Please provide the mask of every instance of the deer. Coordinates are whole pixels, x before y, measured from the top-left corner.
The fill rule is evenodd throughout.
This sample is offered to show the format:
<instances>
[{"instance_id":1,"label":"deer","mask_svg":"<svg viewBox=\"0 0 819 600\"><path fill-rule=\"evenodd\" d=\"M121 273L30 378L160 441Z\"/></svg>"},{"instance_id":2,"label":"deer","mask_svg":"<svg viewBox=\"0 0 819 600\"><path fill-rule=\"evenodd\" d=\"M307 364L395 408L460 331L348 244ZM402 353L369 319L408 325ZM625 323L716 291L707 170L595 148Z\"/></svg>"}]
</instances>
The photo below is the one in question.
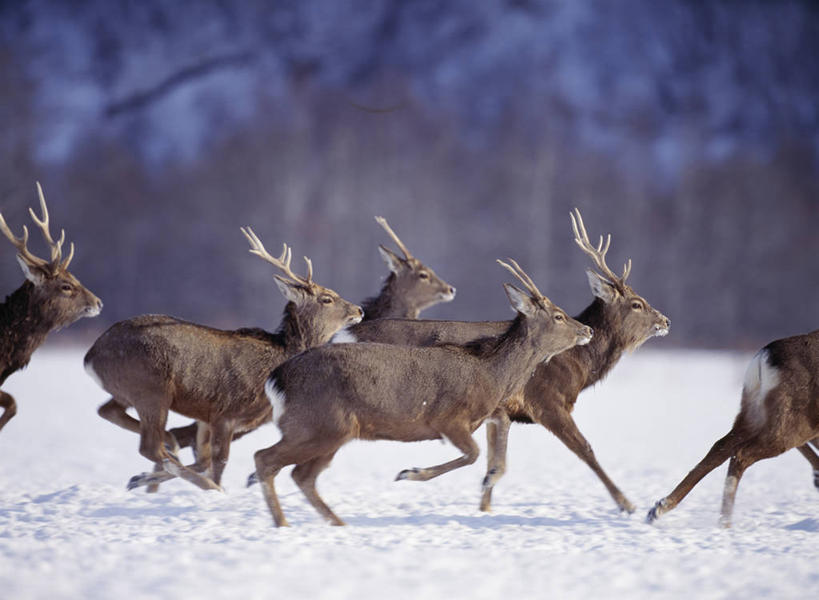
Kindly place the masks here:
<instances>
[{"instance_id":1,"label":"deer","mask_svg":"<svg viewBox=\"0 0 819 600\"><path fill-rule=\"evenodd\" d=\"M452 301L456 293L456 289L436 275L434 271L415 258L383 217L376 216L375 220L383 228L403 254L403 259L384 245L379 245L379 251L390 272L378 295L365 299L362 303L365 315L363 322L379 319L394 318L417 319L421 311L442 302ZM354 334L356 325L347 328ZM342 330L336 337L343 335L348 330Z\"/></svg>"},{"instance_id":2,"label":"deer","mask_svg":"<svg viewBox=\"0 0 819 600\"><path fill-rule=\"evenodd\" d=\"M730 458L725 481L719 522L722 527L731 528L732 515L738 484L746 469L760 460L777 456L796 447L814 467L814 483L819 489L819 461L809 443L816 443L819 435L819 330L805 334L781 339L771 342L754 355L746 370L741 395L740 409L729 432L714 443L706 455L670 493L656 503L647 515L647 522L652 523L660 516L676 507L702 478Z\"/></svg>"},{"instance_id":3,"label":"deer","mask_svg":"<svg viewBox=\"0 0 819 600\"><path fill-rule=\"evenodd\" d=\"M414 257L383 216L376 216L375 220L385 231L401 251L403 258L383 245L379 245L379 252L390 272L378 295L367 298L361 303L364 313L363 322L386 318L399 318L416 319L421 311L441 302L449 302L455 298L456 289L436 275L433 270ZM185 426L173 428L169 430L179 448L193 447L195 458L202 453L209 454L206 437L202 448L196 444L197 437L202 438L196 422ZM340 330L333 336L332 341L338 343L354 338L357 324L353 324ZM156 484L148 487L148 492L156 492Z\"/></svg>"},{"instance_id":4,"label":"deer","mask_svg":"<svg viewBox=\"0 0 819 600\"><path fill-rule=\"evenodd\" d=\"M521 388L537 364L577 344L587 344L592 337L592 329L570 318L537 289L536 285L515 261L497 261L523 283L527 293L510 284L503 284L510 302L518 315L502 335L476 340L463 345L451 344L424 347L366 343L332 344L315 348L292 358L272 371L264 386L282 437L275 445L255 452L256 473L276 527L288 525L275 490L275 478L283 467L296 464L291 475L309 502L330 525L345 525L318 495L315 485L318 475L327 468L338 449L352 439L411 441L445 439L454 445L463 455L440 465L402 470L395 479L424 481L475 462L480 451L471 434L484 421L504 412L501 402Z\"/></svg>"},{"instance_id":5,"label":"deer","mask_svg":"<svg viewBox=\"0 0 819 600\"><path fill-rule=\"evenodd\" d=\"M520 393L509 397L505 403L506 413L486 422L488 464L482 487L480 510L490 512L493 487L506 471L506 450L511 423L539 423L551 432L593 470L609 492L621 512L634 513L635 507L607 475L597 460L590 445L579 430L571 415L580 392L603 379L616 364L624 353L635 350L652 337L668 335L671 320L654 308L626 283L632 263L629 258L620 277L606 264L606 255L611 245L611 235L601 236L596 247L591 243L579 209L570 215L575 244L592 260L596 270L587 270L587 276L594 300L574 319L593 328L596 334L589 344L576 346L539 365ZM424 346L449 343L460 344L482 337L500 335L509 325L509 321L472 322L383 319L357 325L353 330L357 341Z\"/></svg>"},{"instance_id":6,"label":"deer","mask_svg":"<svg viewBox=\"0 0 819 600\"><path fill-rule=\"evenodd\" d=\"M221 330L165 315L143 315L116 323L98 338L85 356L84 363L87 372L112 398L98 410L101 417L140 435L139 453L155 464L154 472L133 476L126 487L130 489L179 477L203 489L220 489L221 476L228 459L230 443L234 436L252 431L271 419L271 407L264 394L264 382L271 369L290 357L313 346L326 343L341 328L357 322L364 316L361 308L343 299L334 291L314 282L311 262L306 256L307 274L304 278L291 271L292 250L285 243L278 259L269 253L250 227L240 229L250 243L250 252L278 268L284 275L274 275L274 280L287 301L279 330L272 334L257 328ZM183 465L177 456L178 446L170 433L165 431L168 413L172 410L204 424L199 434L211 437L207 446L202 439L198 445L209 448L191 465ZM140 418L134 419L125 412L131 406Z\"/></svg>"},{"instance_id":7,"label":"deer","mask_svg":"<svg viewBox=\"0 0 819 600\"><path fill-rule=\"evenodd\" d=\"M25 278L24 283L8 297L0 308L0 387L9 376L27 366L35 350L43 344L49 333L66 327L83 317L96 317L102 308L102 301L86 288L80 282L68 269L74 255L74 245L72 241L67 257L63 257L62 250L65 239L64 229L56 242L50 234L49 215L41 185L37 182L36 186L39 199L42 217L38 217L31 207L29 213L49 247L51 259L47 260L34 255L27 247L29 232L24 224L21 238L16 237L0 213L0 229L17 251L17 259ZM0 407L4 408L0 419L0 431L17 414L16 400L8 393L0 391Z\"/></svg>"}]
</instances>

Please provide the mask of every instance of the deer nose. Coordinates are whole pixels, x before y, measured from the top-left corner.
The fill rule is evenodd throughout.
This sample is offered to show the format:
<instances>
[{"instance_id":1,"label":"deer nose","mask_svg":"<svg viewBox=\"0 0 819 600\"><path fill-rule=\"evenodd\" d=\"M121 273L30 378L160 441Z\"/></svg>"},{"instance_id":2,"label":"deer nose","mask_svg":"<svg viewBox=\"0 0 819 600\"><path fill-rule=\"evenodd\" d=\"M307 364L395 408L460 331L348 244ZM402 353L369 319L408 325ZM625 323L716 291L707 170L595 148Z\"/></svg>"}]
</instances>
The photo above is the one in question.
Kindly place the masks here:
<instances>
[{"instance_id":1,"label":"deer nose","mask_svg":"<svg viewBox=\"0 0 819 600\"><path fill-rule=\"evenodd\" d=\"M581 335L586 338L591 339L593 336L593 330L592 328L588 326L584 326L581 330Z\"/></svg>"},{"instance_id":2,"label":"deer nose","mask_svg":"<svg viewBox=\"0 0 819 600\"><path fill-rule=\"evenodd\" d=\"M454 297L456 293L456 288L452 286L449 286L449 294Z\"/></svg>"}]
</instances>

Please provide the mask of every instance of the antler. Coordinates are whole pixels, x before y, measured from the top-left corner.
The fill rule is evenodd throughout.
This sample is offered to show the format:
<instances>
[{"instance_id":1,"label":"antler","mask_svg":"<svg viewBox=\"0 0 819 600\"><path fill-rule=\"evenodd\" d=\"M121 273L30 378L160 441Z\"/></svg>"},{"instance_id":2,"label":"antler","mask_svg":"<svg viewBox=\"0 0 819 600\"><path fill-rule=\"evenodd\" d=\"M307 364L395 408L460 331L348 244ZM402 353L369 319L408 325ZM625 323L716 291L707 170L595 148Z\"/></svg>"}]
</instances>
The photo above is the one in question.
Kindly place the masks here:
<instances>
[{"instance_id":1,"label":"antler","mask_svg":"<svg viewBox=\"0 0 819 600\"><path fill-rule=\"evenodd\" d=\"M585 253L590 256L597 267L605 277L614 283L624 284L626 279L630 273L632 264L631 259L625 263L623 275L619 277L609 268L605 261L605 256L609 249L611 238L611 234L607 234L604 246L604 239L602 235L596 248L591 244L582 219L579 209L575 208L574 214L570 213L570 216L575 237L574 241L581 249Z\"/></svg>"},{"instance_id":2,"label":"antler","mask_svg":"<svg viewBox=\"0 0 819 600\"><path fill-rule=\"evenodd\" d=\"M399 248L403 253L406 259L409 260L413 258L411 254L392 229L384 218L380 216L376 216L375 219L380 226L387 232Z\"/></svg>"},{"instance_id":3,"label":"antler","mask_svg":"<svg viewBox=\"0 0 819 600\"><path fill-rule=\"evenodd\" d=\"M29 235L27 228L24 224L22 237L18 238L12 233L5 220L0 213L0 229L16 248L21 259L31 266L67 269L74 255L74 246L71 242L69 254L61 264L62 256L62 245L65 240L65 233L62 229L60 237L55 243L50 233L48 211L40 183L38 181L36 185L43 217L39 219L33 209L29 208L31 218L41 231L50 248L51 256L50 261L37 257L26 248Z\"/></svg>"},{"instance_id":4,"label":"antler","mask_svg":"<svg viewBox=\"0 0 819 600\"><path fill-rule=\"evenodd\" d=\"M539 290L531 278L519 265L515 260L509 258L511 265L506 263L499 259L496 260L500 265L512 273L516 278L520 280L534 298L545 299L546 297Z\"/></svg>"},{"instance_id":5,"label":"antler","mask_svg":"<svg viewBox=\"0 0 819 600\"><path fill-rule=\"evenodd\" d=\"M292 251L285 242L281 256L278 258L273 257L265 248L261 241L249 226L240 228L242 232L248 240L251 246L250 252L258 256L282 270L291 280L307 287L313 286L312 278L313 270L311 260L305 256L304 259L307 265L307 278L302 278L291 271L290 264L292 256Z\"/></svg>"}]
</instances>

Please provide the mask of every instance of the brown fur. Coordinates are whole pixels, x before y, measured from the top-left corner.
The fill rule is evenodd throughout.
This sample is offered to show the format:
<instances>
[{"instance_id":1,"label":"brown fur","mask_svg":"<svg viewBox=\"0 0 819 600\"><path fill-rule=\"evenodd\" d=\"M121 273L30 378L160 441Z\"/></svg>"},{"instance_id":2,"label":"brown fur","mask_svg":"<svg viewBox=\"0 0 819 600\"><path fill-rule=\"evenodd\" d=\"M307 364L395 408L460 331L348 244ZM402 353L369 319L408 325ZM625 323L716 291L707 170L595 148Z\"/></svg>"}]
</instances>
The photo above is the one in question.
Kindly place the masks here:
<instances>
[{"instance_id":1,"label":"brown fur","mask_svg":"<svg viewBox=\"0 0 819 600\"><path fill-rule=\"evenodd\" d=\"M31 255L25 247L27 231L23 237L12 241L21 244L17 257L27 280L0 305L0 386L12 374L28 364L33 353L45 340L49 333L67 326L80 318L97 316L102 307L102 302L76 279L67 269L70 257L63 262L59 253L49 262ZM0 406L4 411L0 418L0 431L17 412L16 402L12 396L5 392L0 392ZM0 215L0 222L7 238L12 240L13 236ZM48 218L44 200L41 198L45 222L45 233L48 228ZM50 244L58 253L60 244Z\"/></svg>"},{"instance_id":2,"label":"brown fur","mask_svg":"<svg viewBox=\"0 0 819 600\"><path fill-rule=\"evenodd\" d=\"M756 392L747 385L743 386L741 408L729 433L715 443L706 455L668 496L657 502L646 518L651 522L677 505L703 477L730 458L722 504L720 523L725 527L730 526L737 485L745 470L757 461L778 455L797 447L814 468L815 483L819 488L819 460L808 444L819 436L819 330L807 334L781 339L770 343L761 350L751 363L771 367L778 381L762 398L754 397ZM760 402L764 409L762 414L756 414Z\"/></svg>"},{"instance_id":3,"label":"brown fur","mask_svg":"<svg viewBox=\"0 0 819 600\"><path fill-rule=\"evenodd\" d=\"M609 478L598 463L590 446L578 429L571 415L578 395L584 389L598 382L613 368L624 352L637 348L649 338L668 329L669 320L653 308L629 286L622 283L592 281L592 290L599 295L576 319L594 330L595 336L588 345L575 347L538 366L522 392L504 402L509 420L520 423L539 423L551 431L594 471L604 484L621 510L632 512L635 508ZM490 322L416 321L401 319L389 319L359 324L354 330L360 341L411 345L464 344L474 339L497 335L509 325L508 321ZM508 429L501 429L493 422L486 427L490 453L481 504L481 510L490 510L492 488L505 470L505 451Z\"/></svg>"},{"instance_id":4,"label":"brown fur","mask_svg":"<svg viewBox=\"0 0 819 600\"><path fill-rule=\"evenodd\" d=\"M338 329L355 322L363 316L360 308L342 299L333 291L314 284L308 287L287 284L289 301L279 333L271 334L258 329L220 330L162 315L145 315L117 323L98 339L85 357L86 368L93 372L113 398L100 408L100 415L120 426L140 433L140 453L157 465L155 473L133 477L128 488L159 483L174 476L180 476L204 489L217 489L228 457L230 443L234 436L251 431L270 419L270 405L263 393L264 381L270 370L287 358L316 345L326 343ZM172 453L177 449L174 439L164 431L169 410L191 417L209 428L201 433L204 450L192 467L184 467ZM130 406L136 410L140 420L133 419L124 412ZM212 478L199 474L209 468Z\"/></svg>"},{"instance_id":5,"label":"brown fur","mask_svg":"<svg viewBox=\"0 0 819 600\"><path fill-rule=\"evenodd\" d=\"M490 343L439 347L418 347L377 344L341 344L315 348L284 363L272 373L267 382L274 405L279 394L283 394L283 411L275 416L283 437L276 445L256 453L257 474L276 526L287 525L276 495L273 481L281 468L294 463L293 477L312 505L333 525L344 524L318 496L315 487L316 476L328 466L337 449L353 438L407 441L446 438L463 452L463 456L442 465L421 469L409 469L399 473L398 479L426 480L475 461L479 449L470 435L487 417L503 418L502 400L520 389L537 363L590 337L591 330L567 316L545 298L533 300L512 286L506 287L520 315L500 338Z\"/></svg>"}]
</instances>

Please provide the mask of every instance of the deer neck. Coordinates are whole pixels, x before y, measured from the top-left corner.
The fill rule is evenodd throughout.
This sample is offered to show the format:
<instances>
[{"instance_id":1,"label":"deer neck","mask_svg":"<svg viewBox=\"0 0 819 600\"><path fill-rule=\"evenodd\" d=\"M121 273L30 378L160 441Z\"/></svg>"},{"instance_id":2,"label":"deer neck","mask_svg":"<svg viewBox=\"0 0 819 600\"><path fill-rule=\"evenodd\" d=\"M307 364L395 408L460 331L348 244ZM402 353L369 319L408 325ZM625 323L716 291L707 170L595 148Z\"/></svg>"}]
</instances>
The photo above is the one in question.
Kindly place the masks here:
<instances>
[{"instance_id":1,"label":"deer neck","mask_svg":"<svg viewBox=\"0 0 819 600\"><path fill-rule=\"evenodd\" d=\"M483 357L487 363L487 368L492 374L495 380L504 391L504 397L508 397L521 389L536 368L546 357L542 343L532 334L530 326L526 319L518 315L505 334L497 338L497 343L484 346Z\"/></svg>"},{"instance_id":2,"label":"deer neck","mask_svg":"<svg viewBox=\"0 0 819 600\"><path fill-rule=\"evenodd\" d=\"M0 334L2 338L0 342L0 358L6 369L12 369L3 378L12 372L26 365L35 349L42 344L49 332L55 328L55 319L44 313L35 295L34 284L27 280L23 285L10 295L0 307Z\"/></svg>"},{"instance_id":3,"label":"deer neck","mask_svg":"<svg viewBox=\"0 0 819 600\"><path fill-rule=\"evenodd\" d=\"M310 323L299 314L296 304L292 302L288 302L285 308L284 315L279 331L279 336L285 355L289 357L300 353L308 349L322 344L328 341L327 339L322 339L320 335Z\"/></svg>"},{"instance_id":4,"label":"deer neck","mask_svg":"<svg viewBox=\"0 0 819 600\"><path fill-rule=\"evenodd\" d=\"M577 346L570 350L574 358L584 364L586 377L583 387L594 384L606 376L619 360L627 347L627 343L622 334L622 326L615 317L614 311L601 299L597 298L575 319L591 327L595 332L589 344L582 346Z\"/></svg>"},{"instance_id":5,"label":"deer neck","mask_svg":"<svg viewBox=\"0 0 819 600\"><path fill-rule=\"evenodd\" d=\"M381 290L377 296L365 299L361 305L364 312L363 321L385 318L401 318L416 319L420 311L409 304L395 291L396 281L396 274L390 273Z\"/></svg>"}]
</instances>

